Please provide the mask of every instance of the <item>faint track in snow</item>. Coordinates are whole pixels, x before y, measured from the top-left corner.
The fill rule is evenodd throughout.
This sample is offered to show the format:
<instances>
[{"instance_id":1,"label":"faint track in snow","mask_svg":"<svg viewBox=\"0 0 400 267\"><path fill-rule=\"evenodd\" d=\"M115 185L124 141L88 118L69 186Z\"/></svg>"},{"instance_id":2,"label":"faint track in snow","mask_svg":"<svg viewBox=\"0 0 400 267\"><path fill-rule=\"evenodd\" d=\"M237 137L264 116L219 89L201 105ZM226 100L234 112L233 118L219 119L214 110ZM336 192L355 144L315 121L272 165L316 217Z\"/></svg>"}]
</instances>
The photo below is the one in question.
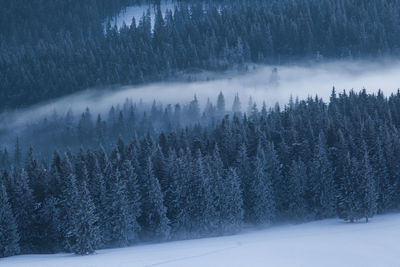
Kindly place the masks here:
<instances>
[{"instance_id":1,"label":"faint track in snow","mask_svg":"<svg viewBox=\"0 0 400 267\"><path fill-rule=\"evenodd\" d=\"M224 248L208 252L196 255L178 258L173 259L160 262L152 264L147 265L143 265L143 267L147 267L158 266L175 262L177 262L189 259L198 258L205 256L211 255L213 254L217 254L221 252L236 248L241 246L241 244L237 244L239 245Z\"/></svg>"}]
</instances>

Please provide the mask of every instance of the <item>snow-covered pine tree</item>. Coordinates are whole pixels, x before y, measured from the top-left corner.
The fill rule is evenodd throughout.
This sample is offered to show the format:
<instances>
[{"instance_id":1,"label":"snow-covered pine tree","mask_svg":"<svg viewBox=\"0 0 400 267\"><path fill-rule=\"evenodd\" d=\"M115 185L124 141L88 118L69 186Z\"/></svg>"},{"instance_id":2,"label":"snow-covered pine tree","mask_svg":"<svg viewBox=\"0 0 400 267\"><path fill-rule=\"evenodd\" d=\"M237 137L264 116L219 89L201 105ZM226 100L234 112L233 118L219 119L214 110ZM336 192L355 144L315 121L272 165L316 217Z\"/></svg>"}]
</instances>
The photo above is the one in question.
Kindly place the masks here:
<instances>
[{"instance_id":1,"label":"snow-covered pine tree","mask_svg":"<svg viewBox=\"0 0 400 267\"><path fill-rule=\"evenodd\" d=\"M93 202L90 197L90 194L87 187L86 181L83 181L78 191L78 198L76 201L76 211L74 214L74 222L73 224L72 235L74 235L74 242L71 246L71 251L77 254L81 255L85 255L94 253L99 243L100 239L100 234L98 224L98 217L95 212L95 206Z\"/></svg>"},{"instance_id":2,"label":"snow-covered pine tree","mask_svg":"<svg viewBox=\"0 0 400 267\"><path fill-rule=\"evenodd\" d=\"M377 211L378 213L382 212L386 210L390 207L392 192L392 188L390 184L389 174L385 157L383 153L382 143L379 139L376 145L377 149L376 154L374 158L371 162L376 180L377 202Z\"/></svg>"},{"instance_id":3,"label":"snow-covered pine tree","mask_svg":"<svg viewBox=\"0 0 400 267\"><path fill-rule=\"evenodd\" d=\"M316 219L328 218L335 215L335 204L336 188L334 182L333 171L327 153L325 137L321 131L318 138L318 143L315 150L312 162L312 166L310 169L310 173L308 187L308 197L311 201L310 205L314 215Z\"/></svg>"},{"instance_id":4,"label":"snow-covered pine tree","mask_svg":"<svg viewBox=\"0 0 400 267\"><path fill-rule=\"evenodd\" d=\"M18 227L18 231L20 238L19 244L22 253L28 253L34 250L35 232L32 230L35 229L35 202L33 196L32 191L29 186L28 181L28 173L23 169L20 171L14 170L14 183L10 201L15 219Z\"/></svg>"},{"instance_id":5,"label":"snow-covered pine tree","mask_svg":"<svg viewBox=\"0 0 400 267\"><path fill-rule=\"evenodd\" d=\"M369 161L368 152L365 150L363 159L360 166L361 178L361 191L363 195L362 204L362 208L366 222L376 214L377 210L377 198L376 185L374 180L373 171Z\"/></svg>"},{"instance_id":6,"label":"snow-covered pine tree","mask_svg":"<svg viewBox=\"0 0 400 267\"><path fill-rule=\"evenodd\" d=\"M364 192L360 192L361 188L360 185L361 179L359 170L360 166L359 162L355 157L351 158L348 152L344 161L343 172L342 176L339 182L338 199L338 216L346 221L353 222L360 219L365 214L362 214L362 203L364 195Z\"/></svg>"},{"instance_id":7,"label":"snow-covered pine tree","mask_svg":"<svg viewBox=\"0 0 400 267\"><path fill-rule=\"evenodd\" d=\"M72 247L76 242L76 236L74 233L74 226L75 214L77 211L77 207L76 203L79 199L76 177L72 168L72 166L67 156L63 160L63 169L61 178L62 182L62 186L60 214L61 221L59 226L63 239L63 246L66 251L72 251Z\"/></svg>"},{"instance_id":8,"label":"snow-covered pine tree","mask_svg":"<svg viewBox=\"0 0 400 267\"><path fill-rule=\"evenodd\" d=\"M307 205L306 201L304 197L306 184L308 179L307 170L306 165L300 160L298 161L293 161L289 172L288 179L288 188L289 194L287 195L288 201L288 210L287 219L300 220L304 219L307 214L308 210L307 209Z\"/></svg>"},{"instance_id":9,"label":"snow-covered pine tree","mask_svg":"<svg viewBox=\"0 0 400 267\"><path fill-rule=\"evenodd\" d=\"M138 177L131 163L129 160L125 160L122 164L121 169L121 177L126 183L127 190L128 194L128 198L131 216L135 219L132 221L133 225L134 231L130 238L133 242L138 239L138 235L140 231L140 226L137 220L142 212L141 205L141 197L139 185L138 181Z\"/></svg>"},{"instance_id":10,"label":"snow-covered pine tree","mask_svg":"<svg viewBox=\"0 0 400 267\"><path fill-rule=\"evenodd\" d=\"M260 147L257 152L257 156L261 162L264 156L265 172L268 174L269 178L268 178L271 183L271 189L269 189L272 194L273 198L273 210L277 212L276 216L279 216L279 212L284 210L283 206L286 201L287 188L282 175L281 166L278 156L273 143L271 142L267 142L264 152Z\"/></svg>"},{"instance_id":11,"label":"snow-covered pine tree","mask_svg":"<svg viewBox=\"0 0 400 267\"><path fill-rule=\"evenodd\" d=\"M144 238L150 239L161 240L165 240L169 239L170 235L170 230L169 221L166 215L167 210L164 204L163 200L163 196L160 185L157 178L154 175L152 166L152 162L150 157L148 157L146 167L145 167L143 180L144 184L142 186L142 213L139 219L142 229L142 233L144 236Z\"/></svg>"},{"instance_id":12,"label":"snow-covered pine tree","mask_svg":"<svg viewBox=\"0 0 400 267\"><path fill-rule=\"evenodd\" d=\"M104 218L106 227L106 234L105 232L106 241L110 244L121 246L126 246L132 243L136 239L138 227L137 227L136 214L132 210L132 202L129 197L129 192L127 186L127 182L121 175L121 171L117 168L112 171L111 184L107 194L107 216Z\"/></svg>"},{"instance_id":13,"label":"snow-covered pine tree","mask_svg":"<svg viewBox=\"0 0 400 267\"><path fill-rule=\"evenodd\" d=\"M270 224L274 220L275 216L275 210L274 193L271 178L271 173L266 168L266 159L263 148L259 146L255 160L252 178L250 185L250 197L251 195L250 204L249 218L250 222L257 224Z\"/></svg>"},{"instance_id":14,"label":"snow-covered pine tree","mask_svg":"<svg viewBox=\"0 0 400 267\"><path fill-rule=\"evenodd\" d=\"M240 147L238 153L237 159L236 161L237 173L240 179L240 183L241 187L243 201L244 219L246 222L250 221L251 208L252 204L251 200L252 196L251 191L251 187L250 187L252 179L250 161L247 155L247 148L244 142Z\"/></svg>"},{"instance_id":15,"label":"snow-covered pine tree","mask_svg":"<svg viewBox=\"0 0 400 267\"><path fill-rule=\"evenodd\" d=\"M0 184L0 257L5 257L15 255L20 252L19 241L20 238L18 232L18 226L16 222L10 205L5 187L3 184Z\"/></svg>"},{"instance_id":16,"label":"snow-covered pine tree","mask_svg":"<svg viewBox=\"0 0 400 267\"><path fill-rule=\"evenodd\" d=\"M229 234L235 233L241 230L243 222L243 214L244 216L243 208L243 204L242 193L240 189L240 180L237 174L235 169L231 168L227 171L227 175L223 179L223 189L221 203L221 214L220 214L222 222L222 233Z\"/></svg>"}]
</instances>

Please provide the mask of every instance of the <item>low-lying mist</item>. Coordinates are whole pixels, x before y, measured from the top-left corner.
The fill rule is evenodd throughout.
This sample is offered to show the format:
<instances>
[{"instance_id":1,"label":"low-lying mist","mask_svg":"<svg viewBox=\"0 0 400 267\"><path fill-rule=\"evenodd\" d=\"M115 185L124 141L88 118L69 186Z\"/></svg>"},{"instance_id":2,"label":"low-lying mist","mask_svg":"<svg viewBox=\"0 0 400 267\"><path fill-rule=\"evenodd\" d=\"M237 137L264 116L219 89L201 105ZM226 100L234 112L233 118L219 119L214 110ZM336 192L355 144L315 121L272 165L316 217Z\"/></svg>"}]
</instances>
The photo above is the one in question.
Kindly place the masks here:
<instances>
[{"instance_id":1,"label":"low-lying mist","mask_svg":"<svg viewBox=\"0 0 400 267\"><path fill-rule=\"evenodd\" d=\"M201 106L205 105L208 98L214 103L220 91L224 94L227 108L230 108L235 94L238 93L242 104L242 108L245 112L250 96L259 106L264 100L267 106L272 106L276 103L286 104L291 96L301 99L317 95L327 101L334 85L338 92L352 89L358 91L364 88L371 93L376 92L380 89L387 95L396 91L400 86L400 61L382 61L378 62L360 61L336 61L338 62L273 66L254 65L249 67L247 71L243 72L232 71L218 74L212 73L204 73L192 76L190 81L157 83L139 86L126 86L111 90L99 89L92 89L46 103L39 104L31 108L13 112L4 113L0 115L0 134L11 131L17 133L19 128L27 123L31 123L46 116L55 111L59 114L65 114L68 110L72 110L74 114L81 114L87 106L93 114L108 112L111 106L121 104L128 98L135 102L150 103L155 100L164 104L187 103L196 95Z\"/></svg>"}]
</instances>

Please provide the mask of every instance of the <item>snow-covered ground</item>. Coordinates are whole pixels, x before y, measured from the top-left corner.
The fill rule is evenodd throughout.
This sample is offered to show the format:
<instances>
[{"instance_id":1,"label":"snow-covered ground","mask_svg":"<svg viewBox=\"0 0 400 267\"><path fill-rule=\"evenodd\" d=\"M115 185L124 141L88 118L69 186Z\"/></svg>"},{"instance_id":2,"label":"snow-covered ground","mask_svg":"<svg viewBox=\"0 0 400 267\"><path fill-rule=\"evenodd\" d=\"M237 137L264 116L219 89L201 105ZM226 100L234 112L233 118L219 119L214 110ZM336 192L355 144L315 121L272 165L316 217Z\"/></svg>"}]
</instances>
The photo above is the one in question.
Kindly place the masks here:
<instances>
[{"instance_id":1,"label":"snow-covered ground","mask_svg":"<svg viewBox=\"0 0 400 267\"><path fill-rule=\"evenodd\" d=\"M363 222L352 224L343 222L338 219L334 219L297 225L276 226L263 230L252 231L233 236L173 242L158 244L140 245L128 248L104 250L98 251L96 255L84 256L76 256L68 254L46 255L26 255L0 259L0 266L15 267L20 266L39 267L56 266L60 267L69 266L77 267L120 266L182 266L186 267L195 266L203 267L208 266L244 266L248 267L257 266L278 266L310 267L314 266L323 267L331 266L340 267L369 267L390 267L400 266L400 213L374 217L368 225Z\"/></svg>"}]
</instances>

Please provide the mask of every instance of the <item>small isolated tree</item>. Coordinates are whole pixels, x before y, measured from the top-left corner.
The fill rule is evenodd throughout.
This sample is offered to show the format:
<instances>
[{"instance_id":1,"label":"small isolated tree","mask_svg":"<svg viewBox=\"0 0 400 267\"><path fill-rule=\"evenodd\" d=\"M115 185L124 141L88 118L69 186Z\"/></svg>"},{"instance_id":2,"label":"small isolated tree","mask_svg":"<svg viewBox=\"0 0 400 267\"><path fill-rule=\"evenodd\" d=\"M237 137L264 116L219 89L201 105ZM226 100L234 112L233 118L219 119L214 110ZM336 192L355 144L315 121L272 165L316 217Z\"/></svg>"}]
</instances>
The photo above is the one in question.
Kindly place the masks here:
<instances>
[{"instance_id":1,"label":"small isolated tree","mask_svg":"<svg viewBox=\"0 0 400 267\"><path fill-rule=\"evenodd\" d=\"M19 240L18 227L11 209L6 191L4 185L0 184L0 257L5 257L15 255L20 252L19 244Z\"/></svg>"}]
</instances>

